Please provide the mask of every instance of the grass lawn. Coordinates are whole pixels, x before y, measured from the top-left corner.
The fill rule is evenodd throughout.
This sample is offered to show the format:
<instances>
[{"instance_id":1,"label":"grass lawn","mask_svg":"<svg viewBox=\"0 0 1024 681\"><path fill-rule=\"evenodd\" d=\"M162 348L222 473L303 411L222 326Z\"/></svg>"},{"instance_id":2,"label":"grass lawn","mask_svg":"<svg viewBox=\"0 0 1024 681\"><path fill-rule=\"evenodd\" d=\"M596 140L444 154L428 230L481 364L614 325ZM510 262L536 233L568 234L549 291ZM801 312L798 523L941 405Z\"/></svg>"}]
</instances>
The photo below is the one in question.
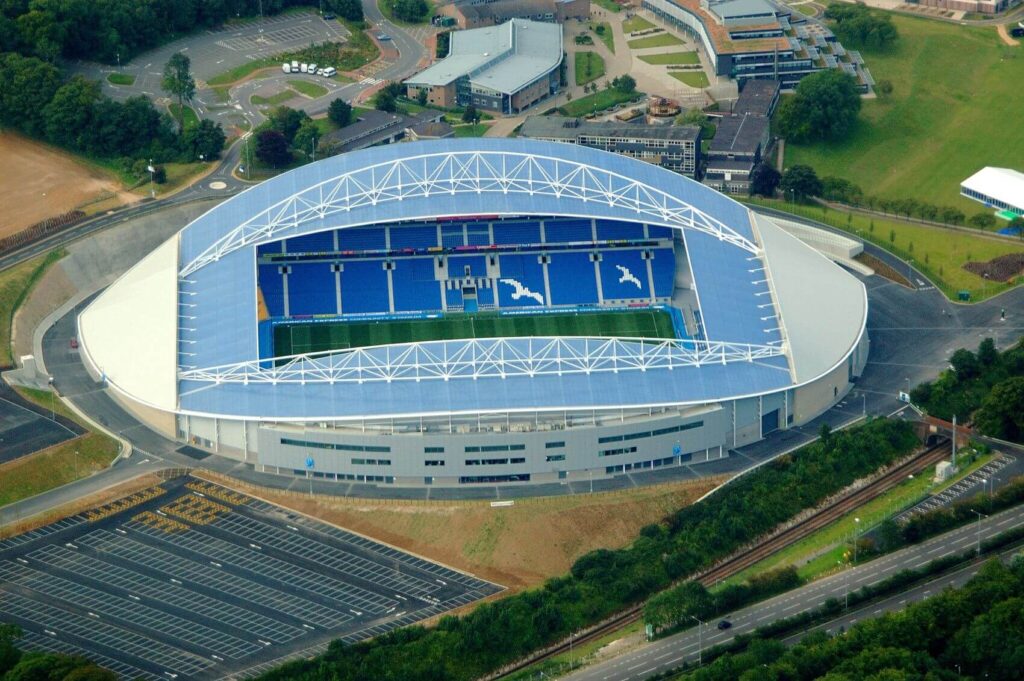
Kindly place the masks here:
<instances>
[{"instance_id":1,"label":"grass lawn","mask_svg":"<svg viewBox=\"0 0 1024 681\"><path fill-rule=\"evenodd\" d=\"M307 80L294 79L288 81L289 86L300 93L311 98L316 98L325 95L328 91L326 87Z\"/></svg>"},{"instance_id":2,"label":"grass lawn","mask_svg":"<svg viewBox=\"0 0 1024 681\"><path fill-rule=\"evenodd\" d=\"M635 15L623 21L623 31L627 33L655 28L654 24L639 15Z\"/></svg>"},{"instance_id":3,"label":"grass lawn","mask_svg":"<svg viewBox=\"0 0 1024 681\"><path fill-rule=\"evenodd\" d=\"M615 50L614 35L611 27L608 22L590 22L590 29L605 45L610 52L614 54ZM598 27L602 27L601 33L597 31Z\"/></svg>"},{"instance_id":4,"label":"grass lawn","mask_svg":"<svg viewBox=\"0 0 1024 681\"><path fill-rule=\"evenodd\" d=\"M0 506L32 496L106 468L118 453L118 442L102 433L89 432L81 436L0 466ZM51 405L50 391L18 388L18 392L27 399L49 409ZM56 412L86 426L59 401L55 401L53 405Z\"/></svg>"},{"instance_id":5,"label":"grass lawn","mask_svg":"<svg viewBox=\"0 0 1024 681\"><path fill-rule=\"evenodd\" d=\"M206 84L211 87L226 85L234 83L250 75L256 71L273 66L275 66L279 69L284 60L283 58L269 57L251 61L233 68L209 79Z\"/></svg>"},{"instance_id":6,"label":"grass lawn","mask_svg":"<svg viewBox=\"0 0 1024 681\"><path fill-rule=\"evenodd\" d=\"M630 49L640 49L669 46L679 45L685 42L673 34L667 33L661 33L655 35L636 39L628 41L628 45Z\"/></svg>"},{"instance_id":7,"label":"grass lawn","mask_svg":"<svg viewBox=\"0 0 1024 681\"><path fill-rule=\"evenodd\" d=\"M580 86L595 80L601 77L605 74L605 63L602 57L595 52L587 51L575 53L575 79L576 85Z\"/></svg>"},{"instance_id":8,"label":"grass lawn","mask_svg":"<svg viewBox=\"0 0 1024 681\"><path fill-rule=\"evenodd\" d=\"M511 316L488 313L450 315L442 319L374 322L350 322L306 324L282 324L274 327L274 355L279 356L355 347L449 339L567 335L617 337L675 338L670 316L664 311L643 310L634 312L608 312L553 314Z\"/></svg>"},{"instance_id":9,"label":"grass lawn","mask_svg":"<svg viewBox=\"0 0 1024 681\"><path fill-rule=\"evenodd\" d=\"M433 15L434 5L431 0L426 0L426 5L427 11L418 19L411 22L400 19L395 16L393 10L395 0L377 0L377 5L383 15L389 20L398 25L405 26L414 26L421 25L426 22Z\"/></svg>"},{"instance_id":10,"label":"grass lawn","mask_svg":"<svg viewBox=\"0 0 1024 681\"><path fill-rule=\"evenodd\" d=\"M1024 243L964 231L947 229L830 210L823 212L820 207L795 204L778 200L751 199L743 197L744 201L785 211L820 221L874 243L905 259L912 258L916 268L924 272L949 298L955 299L957 290L970 290L972 300L979 300L1010 288L1011 284L990 282L961 268L968 261L986 261L1001 255L1024 252ZM890 230L895 240L890 241Z\"/></svg>"},{"instance_id":11,"label":"grass lawn","mask_svg":"<svg viewBox=\"0 0 1024 681\"><path fill-rule=\"evenodd\" d=\"M198 174L206 170L209 164L196 161L198 162L181 163L173 162L164 164L164 168L166 173L166 182L157 186L157 194L160 195L176 189L189 182ZM140 187L148 193L148 183Z\"/></svg>"},{"instance_id":12,"label":"grass lawn","mask_svg":"<svg viewBox=\"0 0 1024 681\"><path fill-rule=\"evenodd\" d=\"M560 107L560 111L567 116L580 116L605 110L617 104L628 102L642 96L640 92L626 93L610 88L600 90L595 93L574 100Z\"/></svg>"},{"instance_id":13,"label":"grass lawn","mask_svg":"<svg viewBox=\"0 0 1024 681\"><path fill-rule=\"evenodd\" d=\"M815 14L815 10L813 6L808 3L803 3L805 4L790 5L790 7L795 9L801 13L808 16L812 16Z\"/></svg>"},{"instance_id":14,"label":"grass lawn","mask_svg":"<svg viewBox=\"0 0 1024 681\"><path fill-rule=\"evenodd\" d=\"M66 255L64 249L57 249L48 253L6 269L0 272L0 366L10 366L13 362L11 350L11 328L14 314L27 297L32 287L45 273L48 268Z\"/></svg>"},{"instance_id":15,"label":"grass lawn","mask_svg":"<svg viewBox=\"0 0 1024 681\"><path fill-rule=\"evenodd\" d=\"M867 193L890 198L913 198L938 205L956 206L969 215L983 211L981 205L959 197L959 182L984 166L1019 167L1024 156L1024 135L1003 128L1002 121L1019 121L1024 103L1024 49L1003 46L994 30L893 14L892 19L901 34L899 45L887 53L864 52L865 59L876 81L889 79L895 90L887 101L865 99L858 127L850 138L839 144L786 145L786 166L799 163L812 165L820 176L833 175L854 181Z\"/></svg>"},{"instance_id":16,"label":"grass lawn","mask_svg":"<svg viewBox=\"0 0 1024 681\"><path fill-rule=\"evenodd\" d=\"M375 42L371 40L363 30L364 25L342 20L342 22L350 32L350 36L340 53L340 57L334 65L339 71L354 71L377 59L380 55L380 51Z\"/></svg>"},{"instance_id":17,"label":"grass lawn","mask_svg":"<svg viewBox=\"0 0 1024 681\"><path fill-rule=\"evenodd\" d=\"M199 121L197 114L187 103L183 108L183 122L184 128L189 128L198 125ZM177 122L178 119L179 107L177 103L170 103L168 106L169 111L173 119Z\"/></svg>"},{"instance_id":18,"label":"grass lawn","mask_svg":"<svg viewBox=\"0 0 1024 681\"><path fill-rule=\"evenodd\" d=\"M700 60L696 52L676 52L674 53L669 53L646 55L640 55L638 58L646 63L654 65L684 65L699 64Z\"/></svg>"},{"instance_id":19,"label":"grass lawn","mask_svg":"<svg viewBox=\"0 0 1024 681\"><path fill-rule=\"evenodd\" d=\"M706 75L703 71L695 71L670 71L669 75L685 84L695 88L703 88L709 86L709 81Z\"/></svg>"},{"instance_id":20,"label":"grass lawn","mask_svg":"<svg viewBox=\"0 0 1024 681\"><path fill-rule=\"evenodd\" d=\"M479 123L477 124L470 124L454 126L454 136L459 138L466 137L482 137L490 127L488 124Z\"/></svg>"},{"instance_id":21,"label":"grass lawn","mask_svg":"<svg viewBox=\"0 0 1024 681\"><path fill-rule=\"evenodd\" d=\"M266 97L254 94L251 98L252 103L259 106L276 106L292 99L297 96L295 92L289 89L286 89L273 95Z\"/></svg>"},{"instance_id":22,"label":"grass lawn","mask_svg":"<svg viewBox=\"0 0 1024 681\"><path fill-rule=\"evenodd\" d=\"M615 13L621 12L621 6L616 3L612 0L594 0L595 3L603 9Z\"/></svg>"},{"instance_id":23,"label":"grass lawn","mask_svg":"<svg viewBox=\"0 0 1024 681\"><path fill-rule=\"evenodd\" d=\"M601 648L617 640L642 632L645 623L641 619L596 639L574 646L571 652L565 652L526 667L505 677L506 681L533 681L537 679L556 678L583 664Z\"/></svg>"},{"instance_id":24,"label":"grass lawn","mask_svg":"<svg viewBox=\"0 0 1024 681\"><path fill-rule=\"evenodd\" d=\"M135 80L135 76L130 74L118 73L111 73L107 75L107 81L114 85L122 85L129 86L134 84Z\"/></svg>"}]
</instances>

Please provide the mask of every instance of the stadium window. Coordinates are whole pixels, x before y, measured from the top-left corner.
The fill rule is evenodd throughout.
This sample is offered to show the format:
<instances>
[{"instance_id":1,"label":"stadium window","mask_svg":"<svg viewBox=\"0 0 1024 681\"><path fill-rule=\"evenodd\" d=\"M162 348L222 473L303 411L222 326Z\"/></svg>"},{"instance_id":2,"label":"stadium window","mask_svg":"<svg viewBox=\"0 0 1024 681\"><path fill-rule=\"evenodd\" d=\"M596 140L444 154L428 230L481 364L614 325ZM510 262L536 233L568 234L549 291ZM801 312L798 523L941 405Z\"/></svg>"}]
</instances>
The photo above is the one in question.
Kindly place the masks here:
<instances>
[{"instance_id":1,"label":"stadium window","mask_svg":"<svg viewBox=\"0 0 1024 681\"><path fill-rule=\"evenodd\" d=\"M546 462L565 461L565 454L558 454L556 455L546 455Z\"/></svg>"},{"instance_id":2,"label":"stadium window","mask_svg":"<svg viewBox=\"0 0 1024 681\"><path fill-rule=\"evenodd\" d=\"M627 447L614 449L602 450L598 453L599 457L616 456L618 455L637 452L637 447L633 446L634 447Z\"/></svg>"},{"instance_id":3,"label":"stadium window","mask_svg":"<svg viewBox=\"0 0 1024 681\"><path fill-rule=\"evenodd\" d=\"M618 442L623 441L623 435L617 435L615 436L608 436L599 438L598 442L601 444L613 442Z\"/></svg>"},{"instance_id":4,"label":"stadium window","mask_svg":"<svg viewBox=\"0 0 1024 681\"><path fill-rule=\"evenodd\" d=\"M427 460L424 462L425 466L445 466L445 460Z\"/></svg>"},{"instance_id":5,"label":"stadium window","mask_svg":"<svg viewBox=\"0 0 1024 681\"><path fill-rule=\"evenodd\" d=\"M445 448L443 447L424 447L424 453L445 453Z\"/></svg>"},{"instance_id":6,"label":"stadium window","mask_svg":"<svg viewBox=\"0 0 1024 681\"><path fill-rule=\"evenodd\" d=\"M461 476L459 479L460 484L489 483L514 482L530 482L530 474L509 474L507 475L493 475L471 476Z\"/></svg>"},{"instance_id":7,"label":"stadium window","mask_svg":"<svg viewBox=\"0 0 1024 681\"><path fill-rule=\"evenodd\" d=\"M557 441L555 442L549 442L545 444L545 449L565 448L565 441Z\"/></svg>"},{"instance_id":8,"label":"stadium window","mask_svg":"<svg viewBox=\"0 0 1024 681\"><path fill-rule=\"evenodd\" d=\"M480 465L480 460L476 459L468 459L470 460L465 460L465 465L470 466Z\"/></svg>"},{"instance_id":9,"label":"stadium window","mask_svg":"<svg viewBox=\"0 0 1024 681\"><path fill-rule=\"evenodd\" d=\"M478 446L466 446L464 449L465 452L470 453L477 453L481 451L481 448Z\"/></svg>"},{"instance_id":10,"label":"stadium window","mask_svg":"<svg viewBox=\"0 0 1024 681\"><path fill-rule=\"evenodd\" d=\"M526 460L525 457L515 457L517 458L512 458L510 459L510 463L515 464L520 464L525 463Z\"/></svg>"}]
</instances>

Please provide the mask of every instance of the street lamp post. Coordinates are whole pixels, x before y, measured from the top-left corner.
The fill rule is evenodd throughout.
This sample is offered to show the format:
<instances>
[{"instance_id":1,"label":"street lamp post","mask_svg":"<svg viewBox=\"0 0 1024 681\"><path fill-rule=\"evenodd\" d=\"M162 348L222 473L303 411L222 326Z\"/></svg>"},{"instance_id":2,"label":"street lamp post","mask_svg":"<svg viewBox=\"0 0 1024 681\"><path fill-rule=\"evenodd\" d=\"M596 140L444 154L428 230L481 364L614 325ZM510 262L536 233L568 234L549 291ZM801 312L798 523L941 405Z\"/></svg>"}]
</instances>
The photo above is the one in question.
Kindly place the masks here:
<instances>
[{"instance_id":1,"label":"street lamp post","mask_svg":"<svg viewBox=\"0 0 1024 681\"><path fill-rule=\"evenodd\" d=\"M702 666L702 628L705 623L695 616L691 615L690 617L695 620L698 624L698 666Z\"/></svg>"},{"instance_id":2,"label":"street lamp post","mask_svg":"<svg viewBox=\"0 0 1024 681\"><path fill-rule=\"evenodd\" d=\"M855 521L854 534L854 566L857 562L857 553L858 533L860 518L855 516L854 521Z\"/></svg>"},{"instance_id":3,"label":"street lamp post","mask_svg":"<svg viewBox=\"0 0 1024 681\"><path fill-rule=\"evenodd\" d=\"M979 557L981 554L980 537L981 521L983 517L987 517L987 515L980 512L974 509L970 510L978 516L976 535L976 552Z\"/></svg>"}]
</instances>

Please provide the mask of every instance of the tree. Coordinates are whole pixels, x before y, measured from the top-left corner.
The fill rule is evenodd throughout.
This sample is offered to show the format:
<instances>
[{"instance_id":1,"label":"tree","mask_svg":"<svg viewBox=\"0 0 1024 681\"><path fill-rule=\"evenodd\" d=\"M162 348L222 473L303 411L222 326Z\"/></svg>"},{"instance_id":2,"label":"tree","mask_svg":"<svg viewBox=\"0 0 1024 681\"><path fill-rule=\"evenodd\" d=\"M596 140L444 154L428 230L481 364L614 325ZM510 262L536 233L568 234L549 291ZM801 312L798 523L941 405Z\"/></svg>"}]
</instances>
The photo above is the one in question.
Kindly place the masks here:
<instances>
[{"instance_id":1,"label":"tree","mask_svg":"<svg viewBox=\"0 0 1024 681\"><path fill-rule=\"evenodd\" d=\"M271 127L281 133L289 144L291 144L297 131L304 121L309 120L309 116L303 111L296 110L283 105L275 108L271 113L269 117L269 122Z\"/></svg>"},{"instance_id":2,"label":"tree","mask_svg":"<svg viewBox=\"0 0 1024 681\"><path fill-rule=\"evenodd\" d=\"M426 106L428 101L428 93L426 88L420 88L417 93L416 99L417 103L421 106Z\"/></svg>"},{"instance_id":3,"label":"tree","mask_svg":"<svg viewBox=\"0 0 1024 681\"><path fill-rule=\"evenodd\" d=\"M429 11L429 7L425 0L391 0L391 4L392 12L397 19L412 23L417 23L424 20Z\"/></svg>"},{"instance_id":4,"label":"tree","mask_svg":"<svg viewBox=\"0 0 1024 681\"><path fill-rule=\"evenodd\" d=\"M184 132L184 116L183 111L184 103L192 100L195 94L196 88L195 82L190 71L190 59L181 52L174 53L165 65L161 85L162 89L169 95L178 99L177 118L180 132Z\"/></svg>"},{"instance_id":5,"label":"tree","mask_svg":"<svg viewBox=\"0 0 1024 681\"><path fill-rule=\"evenodd\" d=\"M291 153L288 147L288 141L282 133L274 129L266 129L257 134L256 155L262 162L275 168L285 165L291 161Z\"/></svg>"},{"instance_id":6,"label":"tree","mask_svg":"<svg viewBox=\"0 0 1024 681\"><path fill-rule=\"evenodd\" d=\"M899 34L889 15L873 11L863 4L843 4L841 5L830 5L825 12L825 17L833 22L834 32L841 42L856 47L880 50L888 48L898 40Z\"/></svg>"},{"instance_id":7,"label":"tree","mask_svg":"<svg viewBox=\"0 0 1024 681\"><path fill-rule=\"evenodd\" d=\"M326 6L333 11L345 19L354 22L362 22L364 18L361 1L357 0L327 0Z\"/></svg>"},{"instance_id":8,"label":"tree","mask_svg":"<svg viewBox=\"0 0 1024 681\"><path fill-rule=\"evenodd\" d=\"M875 88L877 94L883 98L888 98L893 93L894 89L893 83L887 79L884 79L877 81Z\"/></svg>"},{"instance_id":9,"label":"tree","mask_svg":"<svg viewBox=\"0 0 1024 681\"><path fill-rule=\"evenodd\" d=\"M982 229L991 228L996 224L996 220L994 216L989 213L978 213L968 218L968 223L972 226Z\"/></svg>"},{"instance_id":10,"label":"tree","mask_svg":"<svg viewBox=\"0 0 1024 681\"><path fill-rule=\"evenodd\" d=\"M1015 232L1021 239L1024 239L1024 217L1020 216L1017 216L1010 221L1007 226L1011 234Z\"/></svg>"},{"instance_id":11,"label":"tree","mask_svg":"<svg viewBox=\"0 0 1024 681\"><path fill-rule=\"evenodd\" d=\"M810 166L797 164L786 170L781 179L781 186L785 194L790 195L795 200L799 201L811 197L821 195L822 185L815 172Z\"/></svg>"},{"instance_id":12,"label":"tree","mask_svg":"<svg viewBox=\"0 0 1024 681\"><path fill-rule=\"evenodd\" d=\"M462 116L462 121L468 123L476 123L480 117L478 112L474 105L470 104L466 108Z\"/></svg>"},{"instance_id":13,"label":"tree","mask_svg":"<svg viewBox=\"0 0 1024 681\"><path fill-rule=\"evenodd\" d=\"M209 161L218 157L224 146L226 139L225 133L219 123L215 123L207 119L202 119L198 124L186 129L181 136L182 147L188 159L193 160L203 159Z\"/></svg>"},{"instance_id":14,"label":"tree","mask_svg":"<svg viewBox=\"0 0 1024 681\"><path fill-rule=\"evenodd\" d=\"M755 166L750 175L750 194L768 197L774 197L776 189L781 181L781 174L771 166L763 162Z\"/></svg>"},{"instance_id":15,"label":"tree","mask_svg":"<svg viewBox=\"0 0 1024 681\"><path fill-rule=\"evenodd\" d=\"M339 97L334 99L330 104L328 108L328 117L330 121L340 128L347 126L351 122L352 109L351 105Z\"/></svg>"},{"instance_id":16,"label":"tree","mask_svg":"<svg viewBox=\"0 0 1024 681\"><path fill-rule=\"evenodd\" d=\"M393 113L397 111L397 104L396 99L392 93L387 89L383 89L375 95L374 102L375 108L381 111Z\"/></svg>"},{"instance_id":17,"label":"tree","mask_svg":"<svg viewBox=\"0 0 1024 681\"><path fill-rule=\"evenodd\" d=\"M827 69L807 76L800 81L793 96L785 100L779 109L777 117L780 132L788 139L795 142L805 142L819 140L832 141L841 140L853 131L861 105L861 101L854 78L844 72L832 69Z\"/></svg>"},{"instance_id":18,"label":"tree","mask_svg":"<svg viewBox=\"0 0 1024 681\"><path fill-rule=\"evenodd\" d=\"M43 111L47 139L56 144L76 150L82 149L84 145L83 141L91 125L95 105L102 99L99 82L91 81L80 75L76 75L59 88Z\"/></svg>"},{"instance_id":19,"label":"tree","mask_svg":"<svg viewBox=\"0 0 1024 681\"><path fill-rule=\"evenodd\" d=\"M320 138L320 130L312 120L306 119L300 126L293 139L293 147L307 156L311 158L315 156L315 150Z\"/></svg>"},{"instance_id":20,"label":"tree","mask_svg":"<svg viewBox=\"0 0 1024 681\"><path fill-rule=\"evenodd\" d=\"M974 416L974 423L981 432L992 437L1020 442L1024 440L1024 376L1016 376L996 384L982 402L981 406Z\"/></svg>"},{"instance_id":21,"label":"tree","mask_svg":"<svg viewBox=\"0 0 1024 681\"><path fill-rule=\"evenodd\" d=\"M634 78L627 74L614 78L611 82L611 87L620 92L626 94L630 94L636 92L636 82Z\"/></svg>"},{"instance_id":22,"label":"tree","mask_svg":"<svg viewBox=\"0 0 1024 681\"><path fill-rule=\"evenodd\" d=\"M61 86L60 72L55 66L33 57L24 57L13 53L0 55L0 124L10 126L35 136L42 136L45 131L45 108Z\"/></svg>"},{"instance_id":23,"label":"tree","mask_svg":"<svg viewBox=\"0 0 1024 681\"><path fill-rule=\"evenodd\" d=\"M18 663L22 654L18 648L14 645L15 640L22 635L21 629L15 625L0 623L0 679L4 678L5 674Z\"/></svg>"}]
</instances>

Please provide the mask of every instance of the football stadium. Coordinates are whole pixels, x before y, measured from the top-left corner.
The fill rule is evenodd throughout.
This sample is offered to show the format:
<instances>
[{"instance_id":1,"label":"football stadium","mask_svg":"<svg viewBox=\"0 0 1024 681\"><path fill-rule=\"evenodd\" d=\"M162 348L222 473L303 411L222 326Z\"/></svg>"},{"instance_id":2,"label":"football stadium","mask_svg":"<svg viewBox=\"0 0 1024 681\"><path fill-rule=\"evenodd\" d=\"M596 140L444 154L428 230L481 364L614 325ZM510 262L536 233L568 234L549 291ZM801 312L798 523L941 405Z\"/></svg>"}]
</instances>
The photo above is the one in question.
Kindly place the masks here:
<instances>
[{"instance_id":1,"label":"football stadium","mask_svg":"<svg viewBox=\"0 0 1024 681\"><path fill-rule=\"evenodd\" d=\"M712 461L773 431L803 425L842 399L867 362L867 292L859 280L763 216L699 183L642 161L574 145L518 139L454 139L383 146L329 158L272 178L214 207L152 252L96 298L79 316L79 337L85 366L120 404L151 429L195 448L246 462L262 472L389 486L523 485L575 480Z\"/></svg>"}]
</instances>

